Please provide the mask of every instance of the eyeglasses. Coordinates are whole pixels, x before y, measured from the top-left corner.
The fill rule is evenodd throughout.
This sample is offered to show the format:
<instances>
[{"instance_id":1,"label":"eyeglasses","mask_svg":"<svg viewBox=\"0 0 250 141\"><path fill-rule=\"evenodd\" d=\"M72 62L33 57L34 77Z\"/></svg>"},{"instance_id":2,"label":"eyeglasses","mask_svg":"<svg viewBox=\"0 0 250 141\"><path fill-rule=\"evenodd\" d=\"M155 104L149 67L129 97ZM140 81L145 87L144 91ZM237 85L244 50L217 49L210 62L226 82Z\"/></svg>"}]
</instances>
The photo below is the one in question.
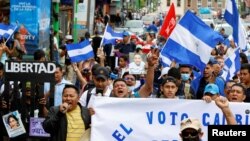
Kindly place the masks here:
<instances>
[{"instance_id":1,"label":"eyeglasses","mask_svg":"<svg viewBox=\"0 0 250 141\"><path fill-rule=\"evenodd\" d=\"M126 81L129 80L134 81L136 79L128 77L123 79Z\"/></svg>"},{"instance_id":2,"label":"eyeglasses","mask_svg":"<svg viewBox=\"0 0 250 141\"><path fill-rule=\"evenodd\" d=\"M193 131L189 132L186 131L182 132L182 137L185 138L194 138L198 136L198 132L197 131Z\"/></svg>"}]
</instances>

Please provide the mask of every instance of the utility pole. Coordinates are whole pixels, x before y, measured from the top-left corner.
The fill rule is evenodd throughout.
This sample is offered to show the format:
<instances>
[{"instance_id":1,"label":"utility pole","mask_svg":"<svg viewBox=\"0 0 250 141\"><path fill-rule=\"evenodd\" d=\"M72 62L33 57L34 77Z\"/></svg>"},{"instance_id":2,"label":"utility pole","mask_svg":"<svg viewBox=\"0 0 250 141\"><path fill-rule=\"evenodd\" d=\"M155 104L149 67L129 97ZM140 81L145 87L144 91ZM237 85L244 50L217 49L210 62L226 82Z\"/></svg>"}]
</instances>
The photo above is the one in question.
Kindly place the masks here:
<instances>
[{"instance_id":1,"label":"utility pole","mask_svg":"<svg viewBox=\"0 0 250 141\"><path fill-rule=\"evenodd\" d=\"M53 50L54 52L54 34L55 30L57 33L59 30L59 22L58 18L59 12L59 6L60 0L52 0L51 7L51 22L50 37L50 61L55 61L54 59L54 55ZM52 26L53 24L53 28Z\"/></svg>"},{"instance_id":2,"label":"utility pole","mask_svg":"<svg viewBox=\"0 0 250 141\"><path fill-rule=\"evenodd\" d=\"M77 16L76 15L78 10L77 5L78 7L79 0L73 0L73 36L74 42L77 42Z\"/></svg>"},{"instance_id":3,"label":"utility pole","mask_svg":"<svg viewBox=\"0 0 250 141\"><path fill-rule=\"evenodd\" d=\"M58 20L59 16L58 17L59 13L59 2L61 1L57 0L53 0L57 2L53 2L53 11L54 9L53 14L54 19L53 22L53 27L54 31L58 32L59 30L59 18Z\"/></svg>"}]
</instances>

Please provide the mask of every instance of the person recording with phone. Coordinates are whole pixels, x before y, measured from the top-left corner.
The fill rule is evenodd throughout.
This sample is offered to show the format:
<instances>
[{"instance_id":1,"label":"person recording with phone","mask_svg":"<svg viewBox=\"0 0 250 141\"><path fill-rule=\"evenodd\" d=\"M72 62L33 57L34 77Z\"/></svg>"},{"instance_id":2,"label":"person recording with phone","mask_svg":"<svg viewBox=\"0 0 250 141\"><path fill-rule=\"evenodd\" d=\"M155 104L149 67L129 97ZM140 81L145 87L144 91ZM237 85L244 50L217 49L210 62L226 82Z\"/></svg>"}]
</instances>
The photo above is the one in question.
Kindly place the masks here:
<instances>
[{"instance_id":1,"label":"person recording with phone","mask_svg":"<svg viewBox=\"0 0 250 141\"><path fill-rule=\"evenodd\" d=\"M43 123L43 127L46 132L51 134L51 140L54 141L78 140L79 140L84 132L90 127L91 119L88 109L82 106L78 103L79 97L79 89L75 86L70 84L66 84L63 90L62 102L63 103L58 106L51 107L49 111L48 115Z\"/></svg>"}]
</instances>

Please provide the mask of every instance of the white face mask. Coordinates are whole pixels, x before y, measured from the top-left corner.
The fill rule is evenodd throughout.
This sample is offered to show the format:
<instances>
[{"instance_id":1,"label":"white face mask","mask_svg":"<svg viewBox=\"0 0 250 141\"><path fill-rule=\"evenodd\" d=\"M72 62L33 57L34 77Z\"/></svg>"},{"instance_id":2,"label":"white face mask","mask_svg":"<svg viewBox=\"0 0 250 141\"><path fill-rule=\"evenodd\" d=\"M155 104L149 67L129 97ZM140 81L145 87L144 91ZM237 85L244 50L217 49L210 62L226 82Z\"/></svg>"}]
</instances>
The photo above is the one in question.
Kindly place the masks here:
<instances>
[{"instance_id":1,"label":"white face mask","mask_svg":"<svg viewBox=\"0 0 250 141\"><path fill-rule=\"evenodd\" d=\"M189 80L190 76L190 74L184 73L181 74L181 78L184 82L185 81Z\"/></svg>"}]
</instances>

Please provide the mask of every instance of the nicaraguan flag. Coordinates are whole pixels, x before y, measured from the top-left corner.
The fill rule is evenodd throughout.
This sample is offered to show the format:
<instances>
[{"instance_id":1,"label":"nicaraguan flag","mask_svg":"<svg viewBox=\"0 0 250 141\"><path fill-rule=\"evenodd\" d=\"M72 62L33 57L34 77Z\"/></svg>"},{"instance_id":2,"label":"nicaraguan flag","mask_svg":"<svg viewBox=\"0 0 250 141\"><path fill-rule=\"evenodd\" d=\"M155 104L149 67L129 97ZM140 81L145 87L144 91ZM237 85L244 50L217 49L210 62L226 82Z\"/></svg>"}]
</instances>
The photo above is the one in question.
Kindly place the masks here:
<instances>
[{"instance_id":1,"label":"nicaraguan flag","mask_svg":"<svg viewBox=\"0 0 250 141\"><path fill-rule=\"evenodd\" d=\"M113 45L115 45L117 39L123 39L123 33L121 32L117 32L113 31L112 27L108 25L107 25L105 30L103 38L103 42L102 45L108 44L111 43Z\"/></svg>"},{"instance_id":2,"label":"nicaraguan flag","mask_svg":"<svg viewBox=\"0 0 250 141\"><path fill-rule=\"evenodd\" d=\"M170 67L170 66L172 62L168 57L164 56L161 54L160 55L160 61L161 65L165 68L166 67Z\"/></svg>"},{"instance_id":3,"label":"nicaraguan flag","mask_svg":"<svg viewBox=\"0 0 250 141\"><path fill-rule=\"evenodd\" d=\"M240 60L240 48L237 48L234 53L235 54L233 54L225 59L224 64L223 72L222 77L225 79L223 80L229 81L227 80L232 80L232 77L235 76L240 69L241 65Z\"/></svg>"},{"instance_id":4,"label":"nicaraguan flag","mask_svg":"<svg viewBox=\"0 0 250 141\"><path fill-rule=\"evenodd\" d=\"M6 39L10 37L8 36L11 36L15 30L16 26L3 24L0 23L0 38L5 37L3 38L7 38Z\"/></svg>"},{"instance_id":5,"label":"nicaraguan flag","mask_svg":"<svg viewBox=\"0 0 250 141\"><path fill-rule=\"evenodd\" d=\"M161 55L167 57L171 60L175 60L177 62L175 63L184 64L189 64L194 66L200 70L203 71L205 67L208 62L211 55L210 54L212 50L216 45L219 41L223 41L223 37L217 32L212 29L207 25L199 18L190 11L187 11L183 17L176 26L175 28L169 37L161 52Z\"/></svg>"},{"instance_id":6,"label":"nicaraguan flag","mask_svg":"<svg viewBox=\"0 0 250 141\"><path fill-rule=\"evenodd\" d=\"M76 62L84 61L90 58L94 57L93 49L89 41L88 40L84 40L83 42L72 44L68 44L66 45L67 51L68 54L71 60L71 62L75 63Z\"/></svg>"},{"instance_id":7,"label":"nicaraguan flag","mask_svg":"<svg viewBox=\"0 0 250 141\"><path fill-rule=\"evenodd\" d=\"M247 49L246 48L247 43L246 38L246 32L244 27L242 23L241 22L240 18L236 4L235 0L227 0L225 14L224 12L224 17L228 24L232 26L233 30L233 36L234 40L237 45L238 46L243 50Z\"/></svg>"}]
</instances>

